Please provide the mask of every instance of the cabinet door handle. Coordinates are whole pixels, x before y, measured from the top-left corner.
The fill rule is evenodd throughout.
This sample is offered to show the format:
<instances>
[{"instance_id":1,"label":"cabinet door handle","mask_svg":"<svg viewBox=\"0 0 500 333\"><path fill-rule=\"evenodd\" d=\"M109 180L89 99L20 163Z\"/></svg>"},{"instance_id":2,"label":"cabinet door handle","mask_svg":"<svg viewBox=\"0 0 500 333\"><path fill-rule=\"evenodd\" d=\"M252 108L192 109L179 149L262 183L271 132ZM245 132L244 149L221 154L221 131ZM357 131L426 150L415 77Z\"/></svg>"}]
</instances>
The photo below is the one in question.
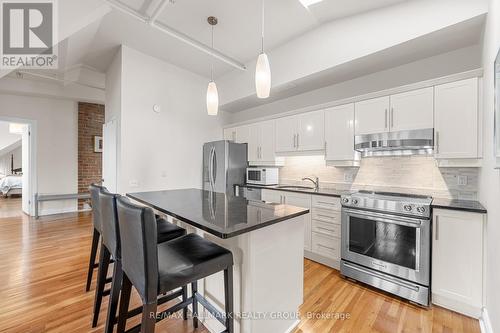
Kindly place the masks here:
<instances>
[{"instance_id":1,"label":"cabinet door handle","mask_svg":"<svg viewBox=\"0 0 500 333\"><path fill-rule=\"evenodd\" d=\"M388 125L388 111L389 110L385 109L385 129L387 129Z\"/></svg>"},{"instance_id":2,"label":"cabinet door handle","mask_svg":"<svg viewBox=\"0 0 500 333\"><path fill-rule=\"evenodd\" d=\"M320 244L316 244L320 247L324 247L323 248L333 251L337 251L335 250L337 249L330 247Z\"/></svg>"},{"instance_id":3,"label":"cabinet door handle","mask_svg":"<svg viewBox=\"0 0 500 333\"><path fill-rule=\"evenodd\" d=\"M392 106L391 111L391 116L390 127L393 128L394 126L394 109Z\"/></svg>"},{"instance_id":4,"label":"cabinet door handle","mask_svg":"<svg viewBox=\"0 0 500 333\"><path fill-rule=\"evenodd\" d=\"M335 216L331 216L319 214L316 215L319 217L320 217L328 219L336 219L336 218Z\"/></svg>"},{"instance_id":5,"label":"cabinet door handle","mask_svg":"<svg viewBox=\"0 0 500 333\"><path fill-rule=\"evenodd\" d=\"M439 216L436 216L435 225L436 223L435 232L435 240L438 241L439 239Z\"/></svg>"},{"instance_id":6,"label":"cabinet door handle","mask_svg":"<svg viewBox=\"0 0 500 333\"><path fill-rule=\"evenodd\" d=\"M316 229L326 231L326 234L325 232L321 232L321 231L318 233L323 234L330 235L331 233L335 233L335 230L327 228L321 227L316 226Z\"/></svg>"},{"instance_id":7,"label":"cabinet door handle","mask_svg":"<svg viewBox=\"0 0 500 333\"><path fill-rule=\"evenodd\" d=\"M293 147L296 148L296 134L294 134L293 137Z\"/></svg>"},{"instance_id":8,"label":"cabinet door handle","mask_svg":"<svg viewBox=\"0 0 500 333\"><path fill-rule=\"evenodd\" d=\"M297 134L297 148L299 148L299 134Z\"/></svg>"}]
</instances>

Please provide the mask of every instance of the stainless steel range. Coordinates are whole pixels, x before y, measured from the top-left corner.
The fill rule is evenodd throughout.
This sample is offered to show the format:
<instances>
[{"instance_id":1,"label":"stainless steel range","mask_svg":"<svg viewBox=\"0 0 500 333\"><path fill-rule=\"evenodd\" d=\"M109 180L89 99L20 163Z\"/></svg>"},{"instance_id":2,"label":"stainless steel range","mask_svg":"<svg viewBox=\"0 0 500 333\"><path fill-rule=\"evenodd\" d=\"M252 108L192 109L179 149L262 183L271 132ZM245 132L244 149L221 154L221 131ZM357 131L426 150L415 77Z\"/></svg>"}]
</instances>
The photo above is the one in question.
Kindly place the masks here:
<instances>
[{"instance_id":1,"label":"stainless steel range","mask_svg":"<svg viewBox=\"0 0 500 333\"><path fill-rule=\"evenodd\" d=\"M431 197L394 193L361 191L341 197L342 206L341 273L345 276L365 283L425 306L429 305L430 284L431 216L430 205L432 201Z\"/></svg>"}]
</instances>

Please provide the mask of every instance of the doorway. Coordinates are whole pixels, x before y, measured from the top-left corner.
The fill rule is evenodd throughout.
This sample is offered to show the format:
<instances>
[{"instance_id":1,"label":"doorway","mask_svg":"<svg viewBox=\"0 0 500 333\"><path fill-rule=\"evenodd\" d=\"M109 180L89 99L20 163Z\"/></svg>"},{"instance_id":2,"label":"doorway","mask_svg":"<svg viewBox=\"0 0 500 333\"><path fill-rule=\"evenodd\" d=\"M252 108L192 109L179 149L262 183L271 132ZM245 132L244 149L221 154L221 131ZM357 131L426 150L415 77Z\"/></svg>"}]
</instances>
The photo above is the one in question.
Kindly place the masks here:
<instances>
[{"instance_id":1,"label":"doorway","mask_svg":"<svg viewBox=\"0 0 500 333\"><path fill-rule=\"evenodd\" d=\"M2 117L0 120L0 217L11 217L20 216L24 213L28 215L33 215L32 203L33 201L33 194L36 189L34 185L35 174L36 170L35 165L34 150L34 135L35 123L28 120Z\"/></svg>"}]
</instances>

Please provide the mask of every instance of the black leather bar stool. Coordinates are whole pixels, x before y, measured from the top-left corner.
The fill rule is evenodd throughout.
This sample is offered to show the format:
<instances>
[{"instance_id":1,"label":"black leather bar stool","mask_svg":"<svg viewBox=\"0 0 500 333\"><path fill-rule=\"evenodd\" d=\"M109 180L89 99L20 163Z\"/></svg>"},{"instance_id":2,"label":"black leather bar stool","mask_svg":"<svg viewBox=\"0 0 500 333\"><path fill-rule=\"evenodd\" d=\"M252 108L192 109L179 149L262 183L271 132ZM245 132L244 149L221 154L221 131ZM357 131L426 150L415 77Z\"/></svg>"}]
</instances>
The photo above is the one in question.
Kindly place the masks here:
<instances>
[{"instance_id":1,"label":"black leather bar stool","mask_svg":"<svg viewBox=\"0 0 500 333\"><path fill-rule=\"evenodd\" d=\"M227 328L225 332L234 332L233 307L233 257L230 251L207 240L195 234L189 234L165 243L156 244L157 227L155 222L153 209L132 204L126 197L118 197L117 202L117 209L121 243L121 260L123 272L123 280L118 323L118 333L124 333L125 329L132 285L138 291L143 303L141 324L126 332L135 332L150 333L154 332L156 322L182 309L185 310L191 303L193 307L193 324L197 327L198 301ZM202 296L197 291L197 280L207 277L220 271L224 271L225 298L225 313L222 314ZM162 300L159 296L191 283L193 295L157 315L157 306Z\"/></svg>"},{"instance_id":2,"label":"black leather bar stool","mask_svg":"<svg viewBox=\"0 0 500 333\"><path fill-rule=\"evenodd\" d=\"M101 186L93 184L89 187L91 198L93 217L92 221L93 223L93 235L88 270L86 286L86 291L89 292L91 285L93 272L95 268L98 268L98 263L96 263L96 257L100 239L101 231L101 224L98 203L98 194L100 190Z\"/></svg>"},{"instance_id":3,"label":"black leather bar stool","mask_svg":"<svg viewBox=\"0 0 500 333\"><path fill-rule=\"evenodd\" d=\"M114 258L114 267L111 291L115 290L115 294L111 293L108 315L107 325L112 333L113 325L115 321L116 311L121 284L120 242L119 229L116 212L116 197L120 195L110 193L105 187L100 187L98 194L98 204L101 223L101 234L102 238L98 277L95 298L93 320L92 327L96 327L98 322L99 314L103 296L110 294L110 290L105 290L105 285L108 281L107 276L109 265L112 262L111 258ZM155 218L156 224L159 230L157 242L165 242L182 236L186 234L186 230L175 225L162 218Z\"/></svg>"}]
</instances>

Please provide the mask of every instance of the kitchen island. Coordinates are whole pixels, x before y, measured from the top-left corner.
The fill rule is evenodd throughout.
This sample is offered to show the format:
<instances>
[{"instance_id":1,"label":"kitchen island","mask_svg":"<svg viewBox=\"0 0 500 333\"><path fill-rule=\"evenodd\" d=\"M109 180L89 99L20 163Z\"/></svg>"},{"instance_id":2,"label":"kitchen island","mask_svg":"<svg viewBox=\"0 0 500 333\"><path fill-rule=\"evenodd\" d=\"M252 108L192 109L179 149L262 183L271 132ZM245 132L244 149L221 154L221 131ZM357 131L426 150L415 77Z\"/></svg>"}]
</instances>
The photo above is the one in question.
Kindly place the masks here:
<instances>
[{"instance_id":1,"label":"kitchen island","mask_svg":"<svg viewBox=\"0 0 500 333\"><path fill-rule=\"evenodd\" d=\"M310 210L287 205L248 200L242 197L196 189L186 189L126 194L131 198L154 209L159 213L172 217L177 223L191 232L195 232L212 241L232 251L234 258L234 294L235 332L250 333L283 333L292 331L299 321L298 310L303 301L303 258L304 236L304 217ZM219 273L200 281L199 292L221 310L224 306L223 275ZM221 332L224 328L218 321L205 313L201 321L212 332Z\"/></svg>"}]
</instances>

